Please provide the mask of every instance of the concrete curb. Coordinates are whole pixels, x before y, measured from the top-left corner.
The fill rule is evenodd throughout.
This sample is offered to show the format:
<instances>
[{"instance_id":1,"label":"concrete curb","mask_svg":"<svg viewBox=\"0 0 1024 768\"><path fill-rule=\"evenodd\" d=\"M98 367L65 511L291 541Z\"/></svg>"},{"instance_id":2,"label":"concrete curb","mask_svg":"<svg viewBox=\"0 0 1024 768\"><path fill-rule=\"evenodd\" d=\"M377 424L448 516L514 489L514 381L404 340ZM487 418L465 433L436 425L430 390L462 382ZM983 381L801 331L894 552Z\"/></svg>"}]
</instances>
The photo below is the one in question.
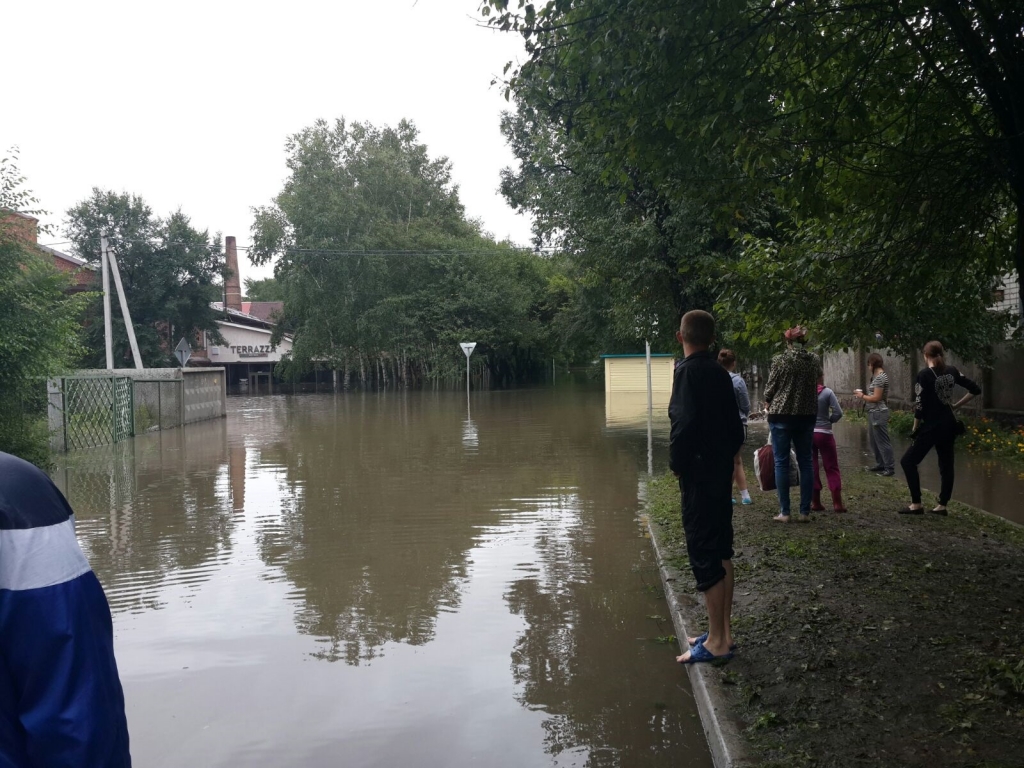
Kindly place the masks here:
<instances>
[{"instance_id":1,"label":"concrete curb","mask_svg":"<svg viewBox=\"0 0 1024 768\"><path fill-rule=\"evenodd\" d=\"M756 764L748 755L740 724L729 712L729 705L716 677L716 669L705 664L694 664L686 667L702 724L709 746L715 768L745 768ZM660 542L658 526L645 511L642 516L655 551L666 599L669 606L681 651L687 650L685 640L689 633L685 621L685 610L673 586L680 578L687 578L685 574L668 565Z\"/></svg>"}]
</instances>

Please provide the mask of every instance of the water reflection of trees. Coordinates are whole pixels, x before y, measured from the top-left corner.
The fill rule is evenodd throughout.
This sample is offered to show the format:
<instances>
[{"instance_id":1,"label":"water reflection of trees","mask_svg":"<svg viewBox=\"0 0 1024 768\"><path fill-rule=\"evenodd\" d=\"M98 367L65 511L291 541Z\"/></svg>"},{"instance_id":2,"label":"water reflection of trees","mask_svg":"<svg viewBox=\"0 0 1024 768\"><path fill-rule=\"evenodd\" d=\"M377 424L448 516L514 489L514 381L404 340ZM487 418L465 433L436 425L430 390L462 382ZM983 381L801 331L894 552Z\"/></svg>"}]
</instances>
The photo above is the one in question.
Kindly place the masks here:
<instances>
[{"instance_id":1,"label":"water reflection of trees","mask_svg":"<svg viewBox=\"0 0 1024 768\"><path fill-rule=\"evenodd\" d=\"M513 516L517 529L532 531L537 572L522 571L506 588L507 607L526 622L510 658L522 706L546 711L547 749L552 755L580 749L594 765L669 764L667 745L679 745L683 717L677 708L656 708L655 696L632 672L644 647L636 635L645 611L643 574L636 572L636 549L620 545L635 529L637 455L646 451L645 439L629 446L605 439L601 402L496 395L473 405L477 439L467 446L459 401L425 395L377 397L355 395L307 402L289 414L289 431L261 442L257 464L280 475L280 512L261 520L257 537L263 561L276 567L295 586L297 627L323 643L319 658L356 664L377 658L386 642L425 644L433 638L439 613L459 607L470 552L493 527Z\"/></svg>"},{"instance_id":2,"label":"water reflection of trees","mask_svg":"<svg viewBox=\"0 0 1024 768\"><path fill-rule=\"evenodd\" d=\"M388 642L422 645L433 639L439 614L459 608L473 550L495 525L512 522L532 536L537 572L518 572L505 591L506 607L525 621L510 658L519 701L526 708L545 711L546 747L551 754L585 750L591 765L655 765L666 743L679 744L679 710L654 708L654 694L633 677L639 644L636 636L644 611L635 548L621 548L635 516L637 459L646 451L645 435L625 443L606 439L601 401L495 395L473 404L474 441L466 441L464 404L445 395L254 398L223 421L150 436L87 458L84 452L56 476L76 507L83 544L117 610L150 608L164 584L203 580L232 554L232 537L245 514L267 579L283 578L292 585L297 630L319 641L318 658L356 664L375 659Z\"/></svg>"},{"instance_id":3,"label":"water reflection of trees","mask_svg":"<svg viewBox=\"0 0 1024 768\"><path fill-rule=\"evenodd\" d=\"M262 521L257 536L263 561L279 568L297 588L301 603L296 619L299 630L317 637L324 645L318 656L353 663L373 659L387 642L422 644L433 639L438 612L459 607L469 552L477 542L481 527L497 524L514 499L534 499L553 486L573 484L573 464L593 461L601 445L599 420L552 405L550 412L537 411L537 400L521 401L513 396L473 405L477 439L470 445L465 444L463 403L448 396L413 395L383 398L356 395L309 402L289 413L289 430L259 447L259 464L278 468L285 476L280 516ZM589 436L581 443L580 430Z\"/></svg>"},{"instance_id":4,"label":"water reflection of trees","mask_svg":"<svg viewBox=\"0 0 1024 768\"><path fill-rule=\"evenodd\" d=\"M512 654L512 673L520 687L518 697L524 706L549 713L544 725L547 751L553 755L574 751L585 753L587 766L672 765L681 757L668 751L685 742L683 715L630 674L640 655L650 650L635 629L644 625L645 575L658 584L657 571L636 572L636 550L622 548L622 526L631 520L637 502L629 481L636 476L636 463L624 468L609 456L606 461L582 459L572 466L579 495L545 511L534 538L540 569L535 578L516 580L505 594L509 609L527 622ZM610 483L608 474L618 468L624 476ZM623 509L623 517L608 511Z\"/></svg>"},{"instance_id":5,"label":"water reflection of trees","mask_svg":"<svg viewBox=\"0 0 1024 768\"><path fill-rule=\"evenodd\" d=\"M496 522L499 513L491 512L485 485L465 472L461 421L458 410L429 407L421 397L379 399L372 395L320 399L316 406L293 410L289 433L260 448L259 463L281 468L286 478L280 517L262 521L256 538L264 562L280 567L302 597L296 620L299 630L316 637L324 644L317 657L355 664L375 658L385 644L392 641L420 645L433 639L438 611L458 608L469 552L480 525Z\"/></svg>"},{"instance_id":6,"label":"water reflection of trees","mask_svg":"<svg viewBox=\"0 0 1024 768\"><path fill-rule=\"evenodd\" d=\"M88 559L106 587L113 611L136 610L161 607L156 594L169 578L198 585L210 578L210 565L229 555L237 508L232 504L225 422L220 420L148 435L121 443L67 454L52 475L75 509L78 535Z\"/></svg>"}]
</instances>

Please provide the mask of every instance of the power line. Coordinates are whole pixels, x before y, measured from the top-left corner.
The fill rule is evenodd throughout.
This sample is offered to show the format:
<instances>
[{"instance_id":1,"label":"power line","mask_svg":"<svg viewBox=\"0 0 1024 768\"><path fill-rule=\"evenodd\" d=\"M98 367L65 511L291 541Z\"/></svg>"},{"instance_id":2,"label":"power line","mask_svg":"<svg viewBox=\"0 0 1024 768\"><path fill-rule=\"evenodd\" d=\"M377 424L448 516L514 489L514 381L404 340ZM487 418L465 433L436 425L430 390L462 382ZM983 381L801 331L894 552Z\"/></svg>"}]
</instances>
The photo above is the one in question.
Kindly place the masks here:
<instances>
[{"instance_id":1,"label":"power line","mask_svg":"<svg viewBox=\"0 0 1024 768\"><path fill-rule=\"evenodd\" d=\"M280 253L322 256L354 257L363 256L396 256L415 257L519 254L530 253L538 255L550 255L556 253L558 249L548 247L540 248L518 245L511 245L503 247L495 245L485 248L422 249L365 249L302 248L295 246L287 246L281 249ZM110 246L146 245L162 247L179 246L204 247L213 250L215 246L207 244L206 246L193 242L109 238ZM62 241L41 245L45 248L61 245L78 244L74 241ZM248 252L254 250L254 246L244 246L236 245L236 251ZM91 240L85 242L92 244Z\"/></svg>"},{"instance_id":2,"label":"power line","mask_svg":"<svg viewBox=\"0 0 1024 768\"><path fill-rule=\"evenodd\" d=\"M348 257L371 256L404 256L408 257L427 256L458 256L481 255L498 255L535 253L553 253L555 249L546 249L540 250L532 248L519 246L511 247L468 248L458 249L377 249L371 250L325 249L287 247L280 250L281 254L291 254ZM248 251L254 249L250 247L237 247L237 250Z\"/></svg>"}]
</instances>

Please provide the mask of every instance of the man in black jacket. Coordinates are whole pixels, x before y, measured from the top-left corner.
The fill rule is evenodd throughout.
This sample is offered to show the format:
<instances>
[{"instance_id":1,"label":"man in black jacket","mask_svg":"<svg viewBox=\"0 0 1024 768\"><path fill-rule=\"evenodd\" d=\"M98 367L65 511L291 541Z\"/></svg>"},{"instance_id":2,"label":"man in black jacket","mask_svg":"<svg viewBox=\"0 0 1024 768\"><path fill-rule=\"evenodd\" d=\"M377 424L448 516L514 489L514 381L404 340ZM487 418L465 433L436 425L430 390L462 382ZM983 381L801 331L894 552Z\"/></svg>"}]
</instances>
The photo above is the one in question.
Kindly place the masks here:
<instances>
[{"instance_id":1,"label":"man in black jacket","mask_svg":"<svg viewBox=\"0 0 1024 768\"><path fill-rule=\"evenodd\" d=\"M682 518L690 564L697 582L697 589L704 593L709 625L707 633L688 639L691 649L676 659L681 663L696 663L731 657L733 645L730 624L734 580L731 560L733 553L732 505L731 496L733 459L745 439L729 373L714 360L709 351L715 335L715 320L709 313L697 310L683 316L677 338L683 347L685 358L676 368L669 412L671 424L670 443L670 468L679 479L682 496Z\"/></svg>"}]
</instances>

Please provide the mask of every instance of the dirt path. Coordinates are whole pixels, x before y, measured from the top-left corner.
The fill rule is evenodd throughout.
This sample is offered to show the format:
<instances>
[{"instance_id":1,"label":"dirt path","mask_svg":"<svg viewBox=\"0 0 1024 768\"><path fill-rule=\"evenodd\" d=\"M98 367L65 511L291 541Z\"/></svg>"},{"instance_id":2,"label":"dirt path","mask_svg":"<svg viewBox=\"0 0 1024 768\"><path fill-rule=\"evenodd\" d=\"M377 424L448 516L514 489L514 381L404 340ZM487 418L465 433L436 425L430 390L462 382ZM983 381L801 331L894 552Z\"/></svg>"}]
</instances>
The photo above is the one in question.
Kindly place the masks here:
<instances>
[{"instance_id":1,"label":"dirt path","mask_svg":"<svg viewBox=\"0 0 1024 768\"><path fill-rule=\"evenodd\" d=\"M848 470L843 474L848 514L818 513L811 525L774 524L775 496L754 491L755 506L735 508L737 596L733 625L741 652L713 672L749 742L747 750L765 766L903 766L1003 768L1024 766L1024 529L953 502L950 517L896 515L896 509L906 504L906 488L894 480ZM681 535L678 488L673 477L654 480L649 493L649 513L662 549L682 572L672 586L693 609L688 626L703 624L703 609L696 605Z\"/></svg>"}]
</instances>

